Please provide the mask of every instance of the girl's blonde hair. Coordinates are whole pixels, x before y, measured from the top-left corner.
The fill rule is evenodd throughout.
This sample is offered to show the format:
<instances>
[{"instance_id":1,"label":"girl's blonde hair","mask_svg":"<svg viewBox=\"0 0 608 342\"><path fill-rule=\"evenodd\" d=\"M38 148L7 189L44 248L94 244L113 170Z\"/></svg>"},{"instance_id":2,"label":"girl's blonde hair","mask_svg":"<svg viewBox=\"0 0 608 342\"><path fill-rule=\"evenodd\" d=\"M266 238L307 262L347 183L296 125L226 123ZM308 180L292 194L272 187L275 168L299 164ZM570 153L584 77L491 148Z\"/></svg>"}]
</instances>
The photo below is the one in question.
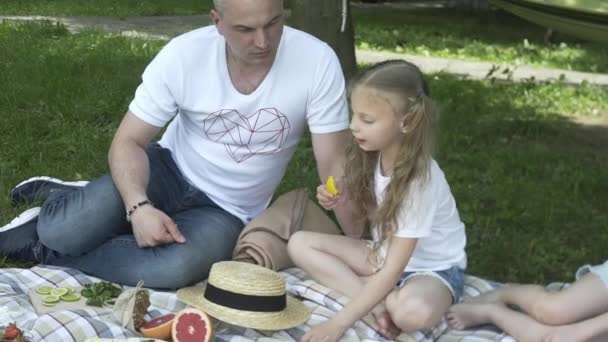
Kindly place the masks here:
<instances>
[{"instance_id":1,"label":"girl's blonde hair","mask_svg":"<svg viewBox=\"0 0 608 342\"><path fill-rule=\"evenodd\" d=\"M366 87L388 94L387 98L399 98L398 103L391 103L403 124L400 148L396 158L390 182L386 188L381 206L377 207L374 189L374 174L378 161L379 155L378 151L368 152L361 149L353 139L347 150L347 157L345 183L353 202L359 206L360 219L366 221L370 227L376 227L380 242L390 239L397 228L397 217L404 204L416 199L408 198L413 183L421 184L428 179L433 143L432 133L436 115L427 84L420 69L413 64L402 60L392 60L377 64L363 70L351 80L348 92L349 98L356 87ZM376 244L372 252L376 257L380 244Z\"/></svg>"}]
</instances>

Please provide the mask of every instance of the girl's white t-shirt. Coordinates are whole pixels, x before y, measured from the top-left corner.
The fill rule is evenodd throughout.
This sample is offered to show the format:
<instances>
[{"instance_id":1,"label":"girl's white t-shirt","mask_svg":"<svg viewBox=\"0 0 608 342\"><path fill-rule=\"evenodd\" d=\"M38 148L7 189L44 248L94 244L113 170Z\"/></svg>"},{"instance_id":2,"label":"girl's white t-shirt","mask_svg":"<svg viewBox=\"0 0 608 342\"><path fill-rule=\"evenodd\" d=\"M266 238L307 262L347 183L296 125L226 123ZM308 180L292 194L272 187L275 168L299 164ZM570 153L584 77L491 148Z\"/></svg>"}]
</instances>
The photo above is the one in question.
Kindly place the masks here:
<instances>
[{"instance_id":1,"label":"girl's white t-shirt","mask_svg":"<svg viewBox=\"0 0 608 342\"><path fill-rule=\"evenodd\" d=\"M406 272L432 270L445 270L455 266L465 269L467 265L467 259L465 249L466 242L465 227L459 216L455 201L443 172L433 158L430 162L429 177L424 182L416 181L410 187L410 194L401 206L397 220L398 227L393 236L418 239L416 247L405 269ZM380 157L375 172L375 194L378 204L382 203L384 196L384 192L389 183L391 178L382 175ZM381 260L385 259L388 251L388 240L380 246L379 256ZM374 241L378 241L378 232L375 228L371 230Z\"/></svg>"},{"instance_id":2,"label":"girl's white t-shirt","mask_svg":"<svg viewBox=\"0 0 608 342\"><path fill-rule=\"evenodd\" d=\"M275 60L267 76L253 93L245 95L235 89L229 75L226 59L226 42L214 26L208 26L179 36L167 44L147 67L129 109L142 120L157 127L163 127L171 120L159 143L170 151L178 167L186 179L224 209L247 222L265 209L281 179L307 125L313 134L329 133L348 129L349 123L344 80L340 64L333 50L325 43L307 33L285 26Z\"/></svg>"}]
</instances>

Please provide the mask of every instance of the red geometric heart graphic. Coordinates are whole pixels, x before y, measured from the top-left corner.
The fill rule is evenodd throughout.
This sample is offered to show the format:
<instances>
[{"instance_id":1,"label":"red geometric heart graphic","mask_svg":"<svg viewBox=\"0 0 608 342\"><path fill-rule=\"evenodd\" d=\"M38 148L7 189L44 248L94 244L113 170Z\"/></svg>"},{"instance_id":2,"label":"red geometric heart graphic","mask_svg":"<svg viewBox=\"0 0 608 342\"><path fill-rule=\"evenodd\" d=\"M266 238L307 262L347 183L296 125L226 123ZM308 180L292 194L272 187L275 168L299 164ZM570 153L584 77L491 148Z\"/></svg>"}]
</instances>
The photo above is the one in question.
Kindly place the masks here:
<instances>
[{"instance_id":1,"label":"red geometric heart graphic","mask_svg":"<svg viewBox=\"0 0 608 342\"><path fill-rule=\"evenodd\" d=\"M281 149L282 146L289 133L290 125L286 116L275 108L263 108L248 116L241 114L239 111L231 109L223 109L210 114L204 122L204 131L208 138L217 142L223 143L232 159L239 163L257 154L271 154Z\"/></svg>"}]
</instances>

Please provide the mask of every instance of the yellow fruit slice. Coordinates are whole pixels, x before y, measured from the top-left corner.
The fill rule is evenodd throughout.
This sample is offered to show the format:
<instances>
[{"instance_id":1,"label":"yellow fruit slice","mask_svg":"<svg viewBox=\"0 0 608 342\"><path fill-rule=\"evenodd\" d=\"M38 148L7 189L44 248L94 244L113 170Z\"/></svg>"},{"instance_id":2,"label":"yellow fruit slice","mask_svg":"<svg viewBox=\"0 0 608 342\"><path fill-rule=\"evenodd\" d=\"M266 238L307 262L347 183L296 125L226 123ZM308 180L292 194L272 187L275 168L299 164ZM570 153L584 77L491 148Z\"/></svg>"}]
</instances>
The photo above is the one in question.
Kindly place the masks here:
<instances>
[{"instance_id":1,"label":"yellow fruit slice","mask_svg":"<svg viewBox=\"0 0 608 342\"><path fill-rule=\"evenodd\" d=\"M57 289L52 289L50 292L50 294L55 296L60 297L65 295L69 293L69 289L65 288L55 288Z\"/></svg>"},{"instance_id":2,"label":"yellow fruit slice","mask_svg":"<svg viewBox=\"0 0 608 342\"><path fill-rule=\"evenodd\" d=\"M68 302L75 302L81 299L81 295L78 293L72 292L74 293L69 293L64 295L60 297L61 299L62 300Z\"/></svg>"},{"instance_id":3,"label":"yellow fruit slice","mask_svg":"<svg viewBox=\"0 0 608 342\"><path fill-rule=\"evenodd\" d=\"M326 190L332 194L333 195L337 195L338 193L338 191L335 185L335 182L333 176L329 176L326 183Z\"/></svg>"},{"instance_id":4,"label":"yellow fruit slice","mask_svg":"<svg viewBox=\"0 0 608 342\"><path fill-rule=\"evenodd\" d=\"M60 297L59 296L51 295L47 295L42 298L43 305L44 304L54 304L60 301Z\"/></svg>"},{"instance_id":5,"label":"yellow fruit slice","mask_svg":"<svg viewBox=\"0 0 608 342\"><path fill-rule=\"evenodd\" d=\"M36 293L43 295L51 294L50 293L53 288L54 289L53 287L49 286L42 286L35 289Z\"/></svg>"}]
</instances>

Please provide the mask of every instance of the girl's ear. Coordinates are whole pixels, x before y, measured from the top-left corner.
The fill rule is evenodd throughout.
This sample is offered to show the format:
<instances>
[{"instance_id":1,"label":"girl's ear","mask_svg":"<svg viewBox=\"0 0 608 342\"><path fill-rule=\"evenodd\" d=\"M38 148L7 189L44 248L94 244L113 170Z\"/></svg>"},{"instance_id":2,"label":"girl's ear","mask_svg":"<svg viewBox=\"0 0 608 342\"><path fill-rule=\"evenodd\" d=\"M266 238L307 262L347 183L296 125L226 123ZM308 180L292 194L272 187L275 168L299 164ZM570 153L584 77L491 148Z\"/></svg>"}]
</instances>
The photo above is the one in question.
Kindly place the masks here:
<instances>
[{"instance_id":1,"label":"girl's ear","mask_svg":"<svg viewBox=\"0 0 608 342\"><path fill-rule=\"evenodd\" d=\"M401 132L404 134L410 133L411 131L411 126L410 124L412 120L411 120L414 115L414 113L407 113L405 114L404 114L401 120L401 126L400 124Z\"/></svg>"}]
</instances>

